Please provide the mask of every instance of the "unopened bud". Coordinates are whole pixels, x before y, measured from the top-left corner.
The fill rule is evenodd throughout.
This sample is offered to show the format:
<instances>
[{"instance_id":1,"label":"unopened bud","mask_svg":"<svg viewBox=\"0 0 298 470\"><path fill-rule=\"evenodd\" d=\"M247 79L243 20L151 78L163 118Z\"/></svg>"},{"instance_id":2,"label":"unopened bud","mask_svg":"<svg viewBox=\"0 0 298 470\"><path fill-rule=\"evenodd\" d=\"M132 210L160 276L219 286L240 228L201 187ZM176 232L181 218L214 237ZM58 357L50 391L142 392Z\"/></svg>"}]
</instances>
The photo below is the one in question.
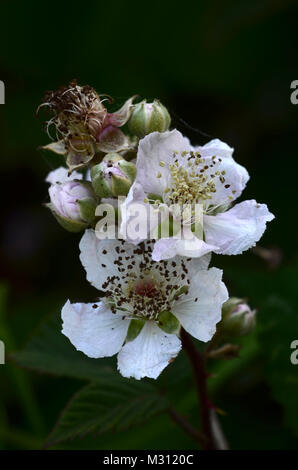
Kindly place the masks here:
<instances>
[{"instance_id":1,"label":"unopened bud","mask_svg":"<svg viewBox=\"0 0 298 470\"><path fill-rule=\"evenodd\" d=\"M136 176L136 167L134 163L126 161L122 156L116 153L109 153L103 158L102 162L92 167L91 172L91 179L94 190L98 196L105 198L120 196L126 196Z\"/></svg>"},{"instance_id":2,"label":"unopened bud","mask_svg":"<svg viewBox=\"0 0 298 470\"><path fill-rule=\"evenodd\" d=\"M165 107L157 99L152 103L147 103L145 99L143 101L135 105L132 114L128 123L129 129L132 133L140 138L142 138L146 135L156 131L161 132L168 130L171 122L171 119L169 113Z\"/></svg>"},{"instance_id":3,"label":"unopened bud","mask_svg":"<svg viewBox=\"0 0 298 470\"><path fill-rule=\"evenodd\" d=\"M62 227L71 232L79 232L89 226L95 220L95 211L97 203L97 199L89 182L83 182L74 180L59 184L51 185L49 189L50 203L48 206Z\"/></svg>"},{"instance_id":4,"label":"unopened bud","mask_svg":"<svg viewBox=\"0 0 298 470\"><path fill-rule=\"evenodd\" d=\"M255 322L256 310L251 310L251 308L247 305L243 299L231 297L228 301L223 304L222 315L222 319L218 326L218 333L223 336L228 337L233 337L242 336L248 334L252 331L255 326Z\"/></svg>"}]
</instances>

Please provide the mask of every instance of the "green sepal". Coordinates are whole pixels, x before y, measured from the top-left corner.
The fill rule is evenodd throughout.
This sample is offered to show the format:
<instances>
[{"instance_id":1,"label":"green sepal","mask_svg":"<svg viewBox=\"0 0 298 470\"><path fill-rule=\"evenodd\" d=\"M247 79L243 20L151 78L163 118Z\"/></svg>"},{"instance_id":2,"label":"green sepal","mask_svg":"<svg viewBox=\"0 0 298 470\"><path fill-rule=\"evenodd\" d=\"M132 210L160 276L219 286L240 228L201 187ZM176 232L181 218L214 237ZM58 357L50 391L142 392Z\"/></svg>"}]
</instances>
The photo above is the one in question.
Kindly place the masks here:
<instances>
[{"instance_id":1,"label":"green sepal","mask_svg":"<svg viewBox=\"0 0 298 470\"><path fill-rule=\"evenodd\" d=\"M48 207L60 225L66 230L70 232L76 233L80 232L84 230L88 227L88 225L90 224L77 221L71 220L62 216L60 216L53 208L51 203L45 205Z\"/></svg>"},{"instance_id":2,"label":"green sepal","mask_svg":"<svg viewBox=\"0 0 298 470\"><path fill-rule=\"evenodd\" d=\"M129 342L133 340L138 336L142 329L145 323L145 320L141 319L132 319L130 322L126 338L126 342Z\"/></svg>"},{"instance_id":3,"label":"green sepal","mask_svg":"<svg viewBox=\"0 0 298 470\"><path fill-rule=\"evenodd\" d=\"M126 161L127 160L122 159L119 163L118 165L120 169L129 179L131 183L133 183L136 177L137 169L136 171L136 166L134 163Z\"/></svg>"},{"instance_id":4,"label":"green sepal","mask_svg":"<svg viewBox=\"0 0 298 470\"><path fill-rule=\"evenodd\" d=\"M222 306L222 316L223 318L227 316L229 314L240 304L245 302L245 299L243 299L235 297L230 297Z\"/></svg>"},{"instance_id":5,"label":"green sepal","mask_svg":"<svg viewBox=\"0 0 298 470\"><path fill-rule=\"evenodd\" d=\"M180 324L177 318L169 311L164 311L160 312L158 316L158 326L164 331L169 334L175 334L179 333L180 328Z\"/></svg>"},{"instance_id":6,"label":"green sepal","mask_svg":"<svg viewBox=\"0 0 298 470\"><path fill-rule=\"evenodd\" d=\"M125 178L121 176L117 176L113 174L112 175L112 194L115 196L126 196L128 193L132 183Z\"/></svg>"},{"instance_id":7,"label":"green sepal","mask_svg":"<svg viewBox=\"0 0 298 470\"><path fill-rule=\"evenodd\" d=\"M60 141L50 143L50 144L43 146L39 147L39 149L43 150L50 151L59 155L65 155L67 154L67 150L65 146L64 140L60 140Z\"/></svg>"},{"instance_id":8,"label":"green sepal","mask_svg":"<svg viewBox=\"0 0 298 470\"><path fill-rule=\"evenodd\" d=\"M105 198L109 198L113 197L113 194L111 189L108 183L105 179L102 169L101 163L99 163L91 168L91 179L93 188L96 194L100 197Z\"/></svg>"},{"instance_id":9,"label":"green sepal","mask_svg":"<svg viewBox=\"0 0 298 470\"><path fill-rule=\"evenodd\" d=\"M92 142L91 141L88 148L89 150L84 153L81 152L69 151L66 156L66 164L67 164L69 168L69 172L71 173L76 170L86 167L90 162L93 158L95 154L94 146Z\"/></svg>"},{"instance_id":10,"label":"green sepal","mask_svg":"<svg viewBox=\"0 0 298 470\"><path fill-rule=\"evenodd\" d=\"M161 195L154 194L152 193L148 193L147 196L147 200L148 198L149 202L154 204L155 203L151 201L158 201L163 202L163 199Z\"/></svg>"},{"instance_id":11,"label":"green sepal","mask_svg":"<svg viewBox=\"0 0 298 470\"><path fill-rule=\"evenodd\" d=\"M94 222L95 218L95 212L97 205L96 201L92 198L88 198L82 199L77 201L82 219L87 222L90 223Z\"/></svg>"}]
</instances>

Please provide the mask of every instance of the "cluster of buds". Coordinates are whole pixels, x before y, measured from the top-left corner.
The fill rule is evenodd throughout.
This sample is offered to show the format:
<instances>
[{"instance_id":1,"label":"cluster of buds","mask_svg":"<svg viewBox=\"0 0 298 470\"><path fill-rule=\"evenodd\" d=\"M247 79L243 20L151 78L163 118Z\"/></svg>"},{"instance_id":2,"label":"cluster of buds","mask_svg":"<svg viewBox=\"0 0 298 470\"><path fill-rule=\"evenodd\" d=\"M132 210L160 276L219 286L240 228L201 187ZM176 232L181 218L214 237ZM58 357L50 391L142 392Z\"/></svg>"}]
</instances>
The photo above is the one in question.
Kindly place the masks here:
<instances>
[{"instance_id":1,"label":"cluster of buds","mask_svg":"<svg viewBox=\"0 0 298 470\"><path fill-rule=\"evenodd\" d=\"M44 107L51 113L50 119L46 123L46 129L50 138L53 127L55 137L51 143L41 148L64 156L68 170L68 175L65 169L61 169L65 174L60 182L54 181L49 190L50 200L48 206L60 224L68 231L77 232L94 225L96 221L95 210L101 198L112 198L120 196L126 196L136 177L136 165L127 159L135 156L138 140L148 134L155 131L163 132L169 129L171 120L168 111L158 100L148 103L144 100L137 104L133 104L135 96L128 99L118 111L110 113L105 105L113 100L106 95L99 95L91 86L81 86L74 80L56 91L46 91L44 101L39 108ZM88 167L86 181L81 181L83 175L76 171ZM130 134L123 132L122 127L127 123Z\"/></svg>"}]
</instances>

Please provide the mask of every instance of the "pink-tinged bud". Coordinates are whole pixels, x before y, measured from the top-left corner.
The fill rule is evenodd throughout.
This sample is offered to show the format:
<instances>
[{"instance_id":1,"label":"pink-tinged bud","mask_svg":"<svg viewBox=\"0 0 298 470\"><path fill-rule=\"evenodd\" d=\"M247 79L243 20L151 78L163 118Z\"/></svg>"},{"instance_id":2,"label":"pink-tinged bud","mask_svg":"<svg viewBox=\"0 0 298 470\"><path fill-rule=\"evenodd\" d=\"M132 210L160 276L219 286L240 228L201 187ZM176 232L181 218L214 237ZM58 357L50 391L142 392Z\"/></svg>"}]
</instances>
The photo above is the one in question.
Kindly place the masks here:
<instances>
[{"instance_id":1,"label":"pink-tinged bud","mask_svg":"<svg viewBox=\"0 0 298 470\"><path fill-rule=\"evenodd\" d=\"M93 187L95 192L99 197L108 198L127 195L131 186L133 183L136 176L136 167L134 163L126 161L122 156L116 153L108 153L100 163L94 166L91 170L91 178Z\"/></svg>"},{"instance_id":2,"label":"pink-tinged bud","mask_svg":"<svg viewBox=\"0 0 298 470\"><path fill-rule=\"evenodd\" d=\"M220 334L226 337L233 337L242 336L248 334L252 331L255 326L256 320L256 310L252 310L249 306L244 300L232 297L223 305L222 314L222 320L219 324L217 330Z\"/></svg>"},{"instance_id":3,"label":"pink-tinged bud","mask_svg":"<svg viewBox=\"0 0 298 470\"><path fill-rule=\"evenodd\" d=\"M75 232L80 231L87 227L95 219L95 211L97 203L97 199L93 191L90 183L86 182L75 181L68 181L62 184L57 184L51 185L49 189L50 203L48 206L61 225L68 230Z\"/></svg>"}]
</instances>

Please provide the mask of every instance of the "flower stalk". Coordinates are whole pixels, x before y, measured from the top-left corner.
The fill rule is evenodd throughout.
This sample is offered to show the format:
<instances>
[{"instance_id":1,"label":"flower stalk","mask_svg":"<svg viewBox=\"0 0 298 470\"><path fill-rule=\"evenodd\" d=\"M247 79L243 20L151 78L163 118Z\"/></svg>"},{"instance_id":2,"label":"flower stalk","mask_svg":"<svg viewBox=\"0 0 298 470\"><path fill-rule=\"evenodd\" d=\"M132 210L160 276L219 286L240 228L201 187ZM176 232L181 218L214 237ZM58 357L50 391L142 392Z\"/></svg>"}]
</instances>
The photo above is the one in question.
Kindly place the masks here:
<instances>
[{"instance_id":1,"label":"flower stalk","mask_svg":"<svg viewBox=\"0 0 298 470\"><path fill-rule=\"evenodd\" d=\"M207 384L208 373L206 372L205 365L206 360L203 354L200 353L196 348L189 334L183 329L181 331L181 339L183 348L187 354L193 370L197 390L198 400L200 404L202 429L204 439L201 443L203 446L204 450L216 450L217 447L212 427L212 416L211 412L213 407L208 397Z\"/></svg>"},{"instance_id":2,"label":"flower stalk","mask_svg":"<svg viewBox=\"0 0 298 470\"><path fill-rule=\"evenodd\" d=\"M201 431L192 426L187 420L172 407L169 409L169 413L173 421L181 427L188 434L201 446L204 447L206 440L205 436L201 433Z\"/></svg>"}]
</instances>

